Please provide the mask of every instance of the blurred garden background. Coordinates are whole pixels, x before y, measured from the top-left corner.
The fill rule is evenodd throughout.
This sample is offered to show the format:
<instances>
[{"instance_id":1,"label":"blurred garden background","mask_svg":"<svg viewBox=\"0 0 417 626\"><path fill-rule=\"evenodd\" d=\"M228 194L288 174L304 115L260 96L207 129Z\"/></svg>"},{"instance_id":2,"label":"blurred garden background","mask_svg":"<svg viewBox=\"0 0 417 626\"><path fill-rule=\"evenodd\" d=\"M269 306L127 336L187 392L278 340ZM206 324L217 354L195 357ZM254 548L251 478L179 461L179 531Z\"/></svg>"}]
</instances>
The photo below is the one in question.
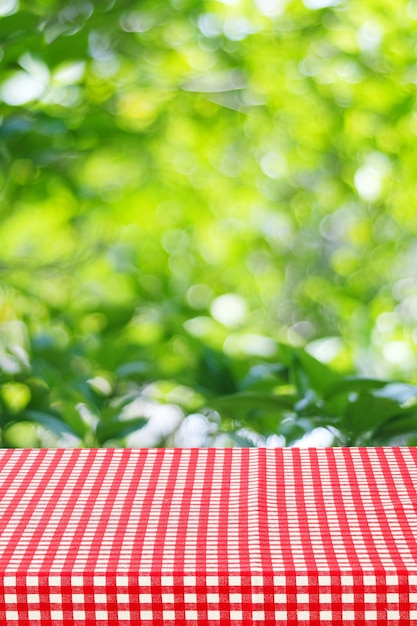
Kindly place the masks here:
<instances>
[{"instance_id":1,"label":"blurred garden background","mask_svg":"<svg viewBox=\"0 0 417 626\"><path fill-rule=\"evenodd\" d=\"M417 239L416 183L417 167L417 0L0 0L0 445L4 447L305 445L309 441L322 445L415 444L417 429Z\"/></svg>"}]
</instances>

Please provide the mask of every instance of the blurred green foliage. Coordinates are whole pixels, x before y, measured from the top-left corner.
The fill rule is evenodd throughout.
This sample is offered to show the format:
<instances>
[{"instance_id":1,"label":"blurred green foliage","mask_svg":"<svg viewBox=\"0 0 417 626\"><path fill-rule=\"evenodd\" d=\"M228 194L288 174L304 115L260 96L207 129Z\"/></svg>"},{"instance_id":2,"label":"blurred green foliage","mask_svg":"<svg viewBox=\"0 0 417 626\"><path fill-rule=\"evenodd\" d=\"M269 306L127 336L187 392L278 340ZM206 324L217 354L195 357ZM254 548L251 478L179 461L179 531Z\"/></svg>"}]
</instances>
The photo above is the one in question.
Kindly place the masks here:
<instances>
[{"instance_id":1,"label":"blurred green foliage","mask_svg":"<svg viewBox=\"0 0 417 626\"><path fill-rule=\"evenodd\" d=\"M417 321L415 173L417 169L416 43L417 7L416 0L139 0L0 0L0 429L2 446L210 445L293 445L314 429L326 427L334 444L350 445L377 442L414 442ZM409 386L375 380L407 379Z\"/></svg>"}]
</instances>

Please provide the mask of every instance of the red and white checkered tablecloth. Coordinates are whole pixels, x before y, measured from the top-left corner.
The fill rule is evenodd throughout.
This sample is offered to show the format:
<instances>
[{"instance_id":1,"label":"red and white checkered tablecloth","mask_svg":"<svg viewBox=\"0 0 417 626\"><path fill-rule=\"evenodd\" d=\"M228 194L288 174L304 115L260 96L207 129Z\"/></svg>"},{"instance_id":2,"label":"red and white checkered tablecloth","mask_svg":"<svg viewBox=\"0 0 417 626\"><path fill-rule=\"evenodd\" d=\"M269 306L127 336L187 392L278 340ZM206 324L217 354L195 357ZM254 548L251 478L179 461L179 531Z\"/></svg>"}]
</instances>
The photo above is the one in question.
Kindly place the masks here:
<instances>
[{"instance_id":1,"label":"red and white checkered tablecloth","mask_svg":"<svg viewBox=\"0 0 417 626\"><path fill-rule=\"evenodd\" d=\"M368 624L417 625L417 448L340 448L336 449L178 449L0 450L0 623L12 626L63 625L150 625L207 626Z\"/></svg>"}]
</instances>

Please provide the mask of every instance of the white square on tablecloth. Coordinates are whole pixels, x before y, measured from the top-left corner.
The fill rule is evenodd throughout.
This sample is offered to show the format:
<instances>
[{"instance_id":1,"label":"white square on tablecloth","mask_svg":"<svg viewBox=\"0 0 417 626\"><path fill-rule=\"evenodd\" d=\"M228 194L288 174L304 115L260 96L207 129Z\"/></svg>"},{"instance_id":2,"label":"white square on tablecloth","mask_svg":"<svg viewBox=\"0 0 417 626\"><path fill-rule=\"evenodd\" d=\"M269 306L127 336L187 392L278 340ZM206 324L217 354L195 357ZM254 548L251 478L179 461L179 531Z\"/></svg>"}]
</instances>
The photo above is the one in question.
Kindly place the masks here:
<instances>
[{"instance_id":1,"label":"white square on tablecloth","mask_svg":"<svg viewBox=\"0 0 417 626\"><path fill-rule=\"evenodd\" d=\"M175 602L175 595L172 593L162 593L162 602L166 604L170 604ZM148 595L149 599L148 602L151 602L151 595Z\"/></svg>"},{"instance_id":2,"label":"white square on tablecloth","mask_svg":"<svg viewBox=\"0 0 417 626\"><path fill-rule=\"evenodd\" d=\"M184 595L184 601L185 603L194 604L197 602L197 596L195 593L185 592ZM174 596L172 593L172 600L169 601L174 602Z\"/></svg>"},{"instance_id":3,"label":"white square on tablecloth","mask_svg":"<svg viewBox=\"0 0 417 626\"><path fill-rule=\"evenodd\" d=\"M5 612L6 614L6 620L10 620L10 621L19 619L19 615L17 611L11 610L7 610L7 608Z\"/></svg>"},{"instance_id":4,"label":"white square on tablecloth","mask_svg":"<svg viewBox=\"0 0 417 626\"><path fill-rule=\"evenodd\" d=\"M139 593L139 602L142 604L150 604L152 601L152 594L148 593ZM167 602L168 602L168 600L164 600Z\"/></svg>"},{"instance_id":5,"label":"white square on tablecloth","mask_svg":"<svg viewBox=\"0 0 417 626\"><path fill-rule=\"evenodd\" d=\"M302 621L308 621L310 618L310 612L307 610L302 610L297 612L297 618Z\"/></svg>"},{"instance_id":6,"label":"white square on tablecloth","mask_svg":"<svg viewBox=\"0 0 417 626\"><path fill-rule=\"evenodd\" d=\"M398 603L400 598L398 593L388 593L387 592L386 597L388 603L393 604ZM409 594L409 601L410 603L415 602L417 602L417 594ZM414 599L412 599L412 596L414 596Z\"/></svg>"},{"instance_id":7,"label":"white square on tablecloth","mask_svg":"<svg viewBox=\"0 0 417 626\"><path fill-rule=\"evenodd\" d=\"M85 600L84 594L82 593L74 593L72 596L73 603L83 604Z\"/></svg>"},{"instance_id":8,"label":"white square on tablecloth","mask_svg":"<svg viewBox=\"0 0 417 626\"><path fill-rule=\"evenodd\" d=\"M13 604L17 604L17 595L14 593L5 593L4 595L5 603L10 605Z\"/></svg>"},{"instance_id":9,"label":"white square on tablecloth","mask_svg":"<svg viewBox=\"0 0 417 626\"><path fill-rule=\"evenodd\" d=\"M387 619L390 620L400 620L400 614L398 610L387 610Z\"/></svg>"},{"instance_id":10,"label":"white square on tablecloth","mask_svg":"<svg viewBox=\"0 0 417 626\"><path fill-rule=\"evenodd\" d=\"M319 595L319 599L320 603L325 604L330 604L332 600L332 598L331 594L327 593L325 594L321 594Z\"/></svg>"},{"instance_id":11,"label":"white square on tablecloth","mask_svg":"<svg viewBox=\"0 0 417 626\"><path fill-rule=\"evenodd\" d=\"M376 603L377 597L375 593L365 593L364 596L364 601L365 603L374 604ZM351 597L352 599L353 602L353 593ZM343 595L342 598L344 597Z\"/></svg>"},{"instance_id":12,"label":"white square on tablecloth","mask_svg":"<svg viewBox=\"0 0 417 626\"><path fill-rule=\"evenodd\" d=\"M42 619L41 618L41 612L38 610L28 610L28 616L29 620L33 620L33 621Z\"/></svg>"},{"instance_id":13,"label":"white square on tablecloth","mask_svg":"<svg viewBox=\"0 0 417 626\"><path fill-rule=\"evenodd\" d=\"M103 593L99 593L95 592L94 594L94 598L96 603L100 603L105 604L107 601L107 595Z\"/></svg>"},{"instance_id":14,"label":"white square on tablecloth","mask_svg":"<svg viewBox=\"0 0 417 626\"><path fill-rule=\"evenodd\" d=\"M344 604L350 604L354 602L354 594L348 593L342 593L341 600L343 605ZM365 602L367 602L366 597L366 595L372 595L370 594L365 594ZM376 598L375 596L375 600L376 602Z\"/></svg>"}]
</instances>

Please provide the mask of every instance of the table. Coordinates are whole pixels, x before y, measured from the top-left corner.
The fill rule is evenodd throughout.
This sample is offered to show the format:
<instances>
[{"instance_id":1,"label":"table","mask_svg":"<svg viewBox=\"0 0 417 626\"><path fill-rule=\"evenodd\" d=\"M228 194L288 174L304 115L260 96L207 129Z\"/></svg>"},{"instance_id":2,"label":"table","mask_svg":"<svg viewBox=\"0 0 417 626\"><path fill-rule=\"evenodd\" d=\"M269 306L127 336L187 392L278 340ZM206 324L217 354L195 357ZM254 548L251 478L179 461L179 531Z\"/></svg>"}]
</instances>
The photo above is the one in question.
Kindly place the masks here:
<instances>
[{"instance_id":1,"label":"table","mask_svg":"<svg viewBox=\"0 0 417 626\"><path fill-rule=\"evenodd\" d=\"M417 624L417 448L371 448L295 449L114 449L0 450L0 624L19 626L86 624L94 626L122 625L237 626L258 625Z\"/></svg>"}]
</instances>

